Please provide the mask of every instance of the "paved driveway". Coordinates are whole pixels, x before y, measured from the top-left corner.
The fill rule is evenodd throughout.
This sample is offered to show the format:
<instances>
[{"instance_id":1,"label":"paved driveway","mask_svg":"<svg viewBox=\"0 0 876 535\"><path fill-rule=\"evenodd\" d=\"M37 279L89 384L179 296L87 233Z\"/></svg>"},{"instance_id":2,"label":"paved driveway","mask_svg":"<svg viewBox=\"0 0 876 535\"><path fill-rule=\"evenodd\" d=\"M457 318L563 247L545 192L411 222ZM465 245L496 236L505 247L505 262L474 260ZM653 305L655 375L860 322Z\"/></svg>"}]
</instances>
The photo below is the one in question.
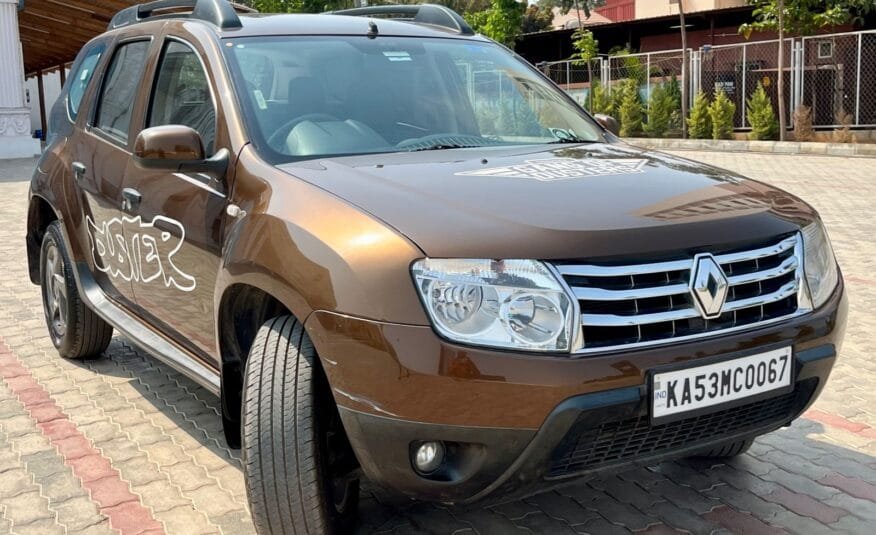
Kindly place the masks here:
<instances>
[{"instance_id":1,"label":"paved driveway","mask_svg":"<svg viewBox=\"0 0 876 535\"><path fill-rule=\"evenodd\" d=\"M30 163L0 164L0 533L160 533L252 533L238 455L224 446L215 399L179 374L132 348L127 341L116 336L105 359L70 363L57 357L44 327L38 288L28 283L24 260L26 170ZM426 504L392 505L380 502L367 488L361 504L362 533L581 533L670 532L803 533L873 533L876 522L876 362L871 351L876 342L876 160L689 152L685 156L733 169L791 190L817 206L827 222L845 275L851 304L850 325L840 361L819 403L791 427L758 440L750 453L725 465L674 462L632 471L489 509L452 509Z\"/></svg>"}]
</instances>

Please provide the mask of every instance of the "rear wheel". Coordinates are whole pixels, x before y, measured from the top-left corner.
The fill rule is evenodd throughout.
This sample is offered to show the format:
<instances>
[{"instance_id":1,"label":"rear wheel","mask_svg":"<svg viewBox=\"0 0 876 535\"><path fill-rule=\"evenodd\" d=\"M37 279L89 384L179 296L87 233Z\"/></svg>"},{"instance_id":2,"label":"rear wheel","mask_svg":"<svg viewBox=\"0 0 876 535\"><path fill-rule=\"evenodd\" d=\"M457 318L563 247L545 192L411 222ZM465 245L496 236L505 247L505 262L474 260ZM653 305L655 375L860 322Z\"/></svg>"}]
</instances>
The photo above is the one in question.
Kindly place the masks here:
<instances>
[{"instance_id":1,"label":"rear wheel","mask_svg":"<svg viewBox=\"0 0 876 535\"><path fill-rule=\"evenodd\" d=\"M281 316L265 323L258 332L246 362L242 417L244 471L253 519L258 533L302 535L306 534L347 533L354 528L359 494L356 461L345 435L329 388L318 362L318 357L301 323L291 316Z\"/></svg>"},{"instance_id":2,"label":"rear wheel","mask_svg":"<svg viewBox=\"0 0 876 535\"><path fill-rule=\"evenodd\" d=\"M112 327L84 305L78 293L69 256L64 245L59 222L55 221L49 225L44 236L41 250L40 271L43 306L48 330L53 343L63 357L73 359L94 357L103 353L110 343L112 335Z\"/></svg>"},{"instance_id":3,"label":"rear wheel","mask_svg":"<svg viewBox=\"0 0 876 535\"><path fill-rule=\"evenodd\" d=\"M694 457L704 458L721 459L726 459L735 457L744 453L750 448L754 441L754 439L744 439L720 445L719 445L699 453Z\"/></svg>"}]
</instances>

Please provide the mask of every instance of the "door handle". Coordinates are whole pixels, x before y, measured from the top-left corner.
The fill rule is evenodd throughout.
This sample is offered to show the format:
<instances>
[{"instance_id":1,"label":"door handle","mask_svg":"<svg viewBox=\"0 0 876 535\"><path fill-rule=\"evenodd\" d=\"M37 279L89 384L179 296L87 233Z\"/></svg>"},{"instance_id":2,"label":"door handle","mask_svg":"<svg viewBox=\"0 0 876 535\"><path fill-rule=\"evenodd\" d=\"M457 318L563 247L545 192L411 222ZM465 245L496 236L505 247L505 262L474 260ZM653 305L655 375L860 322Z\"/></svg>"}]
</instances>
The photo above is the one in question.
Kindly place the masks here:
<instances>
[{"instance_id":1,"label":"door handle","mask_svg":"<svg viewBox=\"0 0 876 535\"><path fill-rule=\"evenodd\" d=\"M73 172L74 178L77 182L81 182L84 178L87 168L83 163L76 161L73 162L71 167Z\"/></svg>"},{"instance_id":2,"label":"door handle","mask_svg":"<svg viewBox=\"0 0 876 535\"><path fill-rule=\"evenodd\" d=\"M138 209L139 206L142 199L140 192L132 188L124 188L122 192L122 200L121 207L123 211L132 212Z\"/></svg>"}]
</instances>

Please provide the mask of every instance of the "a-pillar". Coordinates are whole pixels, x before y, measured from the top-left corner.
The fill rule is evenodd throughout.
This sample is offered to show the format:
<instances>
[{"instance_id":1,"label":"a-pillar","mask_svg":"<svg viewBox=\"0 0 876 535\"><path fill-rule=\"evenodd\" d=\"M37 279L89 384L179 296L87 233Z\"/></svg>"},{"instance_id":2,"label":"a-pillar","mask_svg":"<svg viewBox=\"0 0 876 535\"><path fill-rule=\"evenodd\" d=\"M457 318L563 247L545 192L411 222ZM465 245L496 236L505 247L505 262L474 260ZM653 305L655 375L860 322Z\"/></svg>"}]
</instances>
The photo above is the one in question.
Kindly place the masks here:
<instances>
[{"instance_id":1,"label":"a-pillar","mask_svg":"<svg viewBox=\"0 0 876 535\"><path fill-rule=\"evenodd\" d=\"M23 57L19 36L18 19L18 0L0 0L0 159L33 157L41 152L40 142L32 137L31 132L30 111L25 101Z\"/></svg>"}]
</instances>

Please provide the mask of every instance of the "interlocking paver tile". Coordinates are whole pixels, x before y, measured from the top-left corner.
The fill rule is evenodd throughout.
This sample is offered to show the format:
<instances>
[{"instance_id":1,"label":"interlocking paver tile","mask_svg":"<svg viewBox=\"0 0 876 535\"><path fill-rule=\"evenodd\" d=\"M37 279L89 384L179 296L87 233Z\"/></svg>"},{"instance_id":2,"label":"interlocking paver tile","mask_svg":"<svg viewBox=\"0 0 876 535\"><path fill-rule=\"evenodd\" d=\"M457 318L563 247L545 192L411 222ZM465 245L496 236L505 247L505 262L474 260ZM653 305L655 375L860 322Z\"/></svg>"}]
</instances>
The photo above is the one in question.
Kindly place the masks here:
<instances>
[{"instance_id":1,"label":"interlocking paver tile","mask_svg":"<svg viewBox=\"0 0 876 535\"><path fill-rule=\"evenodd\" d=\"M683 461L630 470L502 505L453 507L385 500L380 492L366 484L362 492L358 533L469 533L482 535L524 533L703 533L872 533L876 515L876 362L871 356L876 340L876 222L876 160L713 152L678 152L682 156L702 160L782 187L816 205L826 222L846 279L850 309L847 337L829 384L805 418L756 442L748 454L722 465ZM113 532L106 514L136 519L146 511L166 533L252 533L238 452L227 448L222 434L218 400L186 378L116 336L104 359L71 363L58 358L45 331L38 288L25 283L24 246L26 175L21 180L0 182L0 339L20 362L0 362L0 533L36 533L101 534ZM96 501L103 492L128 500L101 510ZM112 483L98 484L96 496L82 488L114 474L119 478ZM9 384L25 387L12 396Z\"/></svg>"}]
</instances>

